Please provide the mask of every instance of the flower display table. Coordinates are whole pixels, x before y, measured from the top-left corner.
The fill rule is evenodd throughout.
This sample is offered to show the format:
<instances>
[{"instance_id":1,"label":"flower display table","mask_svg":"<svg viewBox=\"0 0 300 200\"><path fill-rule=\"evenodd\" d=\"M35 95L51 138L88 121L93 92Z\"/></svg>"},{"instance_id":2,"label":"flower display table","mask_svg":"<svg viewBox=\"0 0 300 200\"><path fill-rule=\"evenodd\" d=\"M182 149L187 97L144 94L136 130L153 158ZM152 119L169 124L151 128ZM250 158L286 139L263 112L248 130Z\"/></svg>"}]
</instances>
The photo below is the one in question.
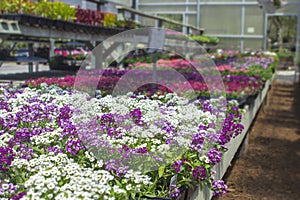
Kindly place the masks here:
<instances>
[{"instance_id":1,"label":"flower display table","mask_svg":"<svg viewBox=\"0 0 300 200\"><path fill-rule=\"evenodd\" d=\"M227 170L230 166L235 156L240 153L247 148L248 137L251 125L254 121L257 114L258 114L259 110L264 103L267 103L268 92L276 75L275 73L271 79L266 81L264 88L262 90L252 103L244 108L244 111L242 119L242 124L244 125L244 129L242 133L233 139L227 144L228 148L228 151L224 153L221 162L216 164L215 168L216 172L216 178L221 179L225 174ZM210 200L213 196L212 192L205 186L202 189L198 188L194 190L190 190L188 197L186 200L190 199L197 200Z\"/></svg>"}]
</instances>

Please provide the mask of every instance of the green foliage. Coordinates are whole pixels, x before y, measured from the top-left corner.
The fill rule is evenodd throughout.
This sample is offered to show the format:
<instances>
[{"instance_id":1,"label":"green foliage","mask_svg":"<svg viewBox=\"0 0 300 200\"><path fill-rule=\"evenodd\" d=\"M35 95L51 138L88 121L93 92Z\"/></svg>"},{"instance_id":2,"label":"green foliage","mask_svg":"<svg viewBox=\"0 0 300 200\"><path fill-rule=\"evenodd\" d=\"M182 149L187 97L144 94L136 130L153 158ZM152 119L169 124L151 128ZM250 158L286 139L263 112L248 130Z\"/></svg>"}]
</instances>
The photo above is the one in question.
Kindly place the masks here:
<instances>
[{"instance_id":1,"label":"green foliage","mask_svg":"<svg viewBox=\"0 0 300 200\"><path fill-rule=\"evenodd\" d=\"M10 13L25 14L48 18L52 19L70 21L75 21L76 17L76 8L72 7L65 3L57 1L52 2L45 0L41 0L38 2L33 2L30 0L2 0L0 7L0 13ZM105 13L101 12L101 14L104 14L104 26L109 27L115 27L136 28L137 24L134 22L129 20L123 21L118 21L116 15L111 13Z\"/></svg>"},{"instance_id":2,"label":"green foliage","mask_svg":"<svg viewBox=\"0 0 300 200\"><path fill-rule=\"evenodd\" d=\"M198 42L203 43L212 43L216 44L219 43L219 38L215 37L212 37L200 35L198 36L191 36L190 38Z\"/></svg>"},{"instance_id":3,"label":"green foliage","mask_svg":"<svg viewBox=\"0 0 300 200\"><path fill-rule=\"evenodd\" d=\"M149 54L145 55L139 55L125 58L124 61L125 64L134 64L138 62L147 63L152 63L152 54ZM156 56L157 60L162 59L170 59L169 55L167 53L163 52L164 53L157 53Z\"/></svg>"},{"instance_id":4,"label":"green foliage","mask_svg":"<svg viewBox=\"0 0 300 200\"><path fill-rule=\"evenodd\" d=\"M137 23L133 21L123 20L118 20L120 21L116 21L116 25L117 27L128 28L135 28L137 27Z\"/></svg>"},{"instance_id":5,"label":"green foliage","mask_svg":"<svg viewBox=\"0 0 300 200\"><path fill-rule=\"evenodd\" d=\"M0 5L0 12L3 13L20 13L26 8L28 3L23 0L2 0L1 4Z\"/></svg>"},{"instance_id":6,"label":"green foliage","mask_svg":"<svg viewBox=\"0 0 300 200\"><path fill-rule=\"evenodd\" d=\"M115 14L109 13L105 13L104 16L104 26L107 27L115 27L117 22L117 18Z\"/></svg>"},{"instance_id":7,"label":"green foliage","mask_svg":"<svg viewBox=\"0 0 300 200\"><path fill-rule=\"evenodd\" d=\"M291 52L290 51L286 49L282 49L282 51L278 52L277 51L277 56L281 58L284 58L282 57L286 58L290 57L294 57L295 53Z\"/></svg>"},{"instance_id":8,"label":"green foliage","mask_svg":"<svg viewBox=\"0 0 300 200\"><path fill-rule=\"evenodd\" d=\"M83 54L79 54L77 55L68 55L66 58L66 59L71 60L82 60L86 59L87 56Z\"/></svg>"},{"instance_id":9,"label":"green foliage","mask_svg":"<svg viewBox=\"0 0 300 200\"><path fill-rule=\"evenodd\" d=\"M273 0L273 4L276 8L280 8L281 6L281 0Z\"/></svg>"},{"instance_id":10,"label":"green foliage","mask_svg":"<svg viewBox=\"0 0 300 200\"><path fill-rule=\"evenodd\" d=\"M74 8L69 5L62 2L48 2L45 0L43 0L39 2L35 2L24 0L4 0L0 5L0 12L3 13L21 13L39 16L54 19L70 20L74 20L75 18L75 12L76 12L75 8Z\"/></svg>"},{"instance_id":11,"label":"green foliage","mask_svg":"<svg viewBox=\"0 0 300 200\"><path fill-rule=\"evenodd\" d=\"M55 19L70 20L74 20L76 11L75 8L73 8L67 4L66 4L62 2L48 2L45 0L42 1L37 3L35 3L35 8L34 10L37 16L42 16L48 18Z\"/></svg>"}]
</instances>

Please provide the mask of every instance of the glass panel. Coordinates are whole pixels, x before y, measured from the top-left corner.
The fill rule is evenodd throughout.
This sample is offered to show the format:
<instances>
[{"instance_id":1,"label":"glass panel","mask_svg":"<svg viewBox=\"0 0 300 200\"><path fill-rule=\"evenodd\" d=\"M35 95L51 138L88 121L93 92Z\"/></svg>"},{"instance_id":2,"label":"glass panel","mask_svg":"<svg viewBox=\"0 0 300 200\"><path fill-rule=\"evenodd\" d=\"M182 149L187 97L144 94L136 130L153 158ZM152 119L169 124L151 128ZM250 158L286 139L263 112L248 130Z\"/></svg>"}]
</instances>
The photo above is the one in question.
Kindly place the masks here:
<instances>
[{"instance_id":1,"label":"glass panel","mask_svg":"<svg viewBox=\"0 0 300 200\"><path fill-rule=\"evenodd\" d=\"M249 6L245 8L245 25L244 34L247 35L263 35L264 27L263 29L264 24L263 15L263 10L255 6Z\"/></svg>"},{"instance_id":2,"label":"glass panel","mask_svg":"<svg viewBox=\"0 0 300 200\"><path fill-rule=\"evenodd\" d=\"M206 0L208 1L204 1L207 2L240 2L243 0ZM201 3L201 0L200 1ZM202 2L203 2L203 1L202 0Z\"/></svg>"},{"instance_id":3,"label":"glass panel","mask_svg":"<svg viewBox=\"0 0 300 200\"><path fill-rule=\"evenodd\" d=\"M197 22L196 17L196 15L188 15L187 14L188 18L187 24L192 24L190 25L196 26L196 20Z\"/></svg>"},{"instance_id":4,"label":"glass panel","mask_svg":"<svg viewBox=\"0 0 300 200\"><path fill-rule=\"evenodd\" d=\"M155 20L147 18L140 16L139 15L139 20L140 24L142 24L144 26L155 26Z\"/></svg>"},{"instance_id":5,"label":"glass panel","mask_svg":"<svg viewBox=\"0 0 300 200\"><path fill-rule=\"evenodd\" d=\"M201 6L200 15L200 26L204 28L205 28L204 34L225 34L234 35L241 34L241 6Z\"/></svg>"},{"instance_id":6,"label":"glass panel","mask_svg":"<svg viewBox=\"0 0 300 200\"><path fill-rule=\"evenodd\" d=\"M188 6L188 11L197 11L197 6Z\"/></svg>"},{"instance_id":7,"label":"glass panel","mask_svg":"<svg viewBox=\"0 0 300 200\"><path fill-rule=\"evenodd\" d=\"M219 37L220 41L218 44L217 48L226 49L236 50L240 50L240 39L230 38L220 38Z\"/></svg>"},{"instance_id":8,"label":"glass panel","mask_svg":"<svg viewBox=\"0 0 300 200\"><path fill-rule=\"evenodd\" d=\"M182 23L183 19L183 16L180 14L158 14L158 16L162 17L176 21L180 23ZM173 24L167 23L164 22L164 26L165 28L177 31L182 31L182 26L177 25Z\"/></svg>"},{"instance_id":9,"label":"glass panel","mask_svg":"<svg viewBox=\"0 0 300 200\"><path fill-rule=\"evenodd\" d=\"M185 10L185 6L144 6L140 5L139 9L142 11L149 12L149 13L153 12L157 12L170 11L168 12L179 11L184 12Z\"/></svg>"},{"instance_id":10,"label":"glass panel","mask_svg":"<svg viewBox=\"0 0 300 200\"><path fill-rule=\"evenodd\" d=\"M139 1L140 4L145 3L174 3L175 2L180 3L184 3L187 1L183 0L150 0L152 1L146 0L139 0Z\"/></svg>"},{"instance_id":11,"label":"glass panel","mask_svg":"<svg viewBox=\"0 0 300 200\"><path fill-rule=\"evenodd\" d=\"M129 6L133 5L131 4L131 0L112 0L110 1L122 4Z\"/></svg>"},{"instance_id":12,"label":"glass panel","mask_svg":"<svg viewBox=\"0 0 300 200\"><path fill-rule=\"evenodd\" d=\"M245 49L243 50L256 50L263 49L263 39L244 39L244 45Z\"/></svg>"}]
</instances>

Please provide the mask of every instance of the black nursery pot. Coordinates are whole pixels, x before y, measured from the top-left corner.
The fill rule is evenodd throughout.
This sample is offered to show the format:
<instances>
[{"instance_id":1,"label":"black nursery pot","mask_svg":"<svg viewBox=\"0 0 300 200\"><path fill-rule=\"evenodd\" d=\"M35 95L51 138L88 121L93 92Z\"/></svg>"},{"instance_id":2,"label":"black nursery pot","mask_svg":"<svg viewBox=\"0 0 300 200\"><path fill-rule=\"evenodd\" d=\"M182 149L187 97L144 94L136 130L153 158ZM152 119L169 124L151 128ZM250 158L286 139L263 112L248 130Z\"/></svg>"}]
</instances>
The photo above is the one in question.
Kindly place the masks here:
<instances>
[{"instance_id":1,"label":"black nursery pot","mask_svg":"<svg viewBox=\"0 0 300 200\"><path fill-rule=\"evenodd\" d=\"M62 30L60 29L64 29L64 24L66 23L62 20L55 20L55 22L54 23L56 28Z\"/></svg>"}]
</instances>

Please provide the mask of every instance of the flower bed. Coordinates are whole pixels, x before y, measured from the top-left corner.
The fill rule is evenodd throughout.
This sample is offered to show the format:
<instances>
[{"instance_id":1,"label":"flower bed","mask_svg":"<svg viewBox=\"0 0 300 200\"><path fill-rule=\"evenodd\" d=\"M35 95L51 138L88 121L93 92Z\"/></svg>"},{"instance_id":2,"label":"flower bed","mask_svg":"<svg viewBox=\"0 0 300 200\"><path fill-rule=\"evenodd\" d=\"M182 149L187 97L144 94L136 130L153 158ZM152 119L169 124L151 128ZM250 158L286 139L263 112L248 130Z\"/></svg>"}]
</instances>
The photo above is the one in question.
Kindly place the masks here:
<instances>
[{"instance_id":1,"label":"flower bed","mask_svg":"<svg viewBox=\"0 0 300 200\"><path fill-rule=\"evenodd\" d=\"M135 93L128 93L114 97L110 95L122 77L131 73L127 82L138 83L153 73L147 64L142 64L140 69L123 70L109 69L102 71L81 71L78 77L68 76L61 78L43 78L27 81L23 88L3 84L0 88L0 139L0 167L2 171L0 179L2 188L0 197L19 199L43 198L48 199L154 199L184 199L195 195L192 190L200 190L207 187L215 195L220 196L226 193L227 185L221 180L239 145L242 141L257 111L267 92L269 81L264 82L263 77L249 75L251 69L246 67L234 67L227 65L218 66L228 97L237 98L242 94L259 94L251 106L252 110L243 115L247 118L243 120L237 101L228 101L223 97L208 100L201 98L193 101L176 95L173 90L180 94L193 89L197 95L207 97L208 89L204 82L204 78L210 82L219 80L217 76L203 71L205 77L189 68L189 63L178 59L177 61L162 61L164 68L158 68L157 74L159 79L156 87L148 85L136 89ZM99 83L94 89L98 89L101 97L96 98L75 90L73 86L77 82L93 89L93 83ZM185 82L172 79L179 71L190 87L184 87ZM217 82L212 88L220 87ZM264 71L270 67L266 67L260 66ZM173 70L167 69L170 63ZM252 64L254 58L250 58Z\"/></svg>"},{"instance_id":2,"label":"flower bed","mask_svg":"<svg viewBox=\"0 0 300 200\"><path fill-rule=\"evenodd\" d=\"M63 90L59 88L42 86L41 89L19 88L8 86L1 86L1 124L0 170L1 168L2 197L17 199L47 198L52 199L114 199L143 197L168 197L175 198L179 196L181 187L191 188L201 185L206 185L217 195L221 195L226 192L226 186L223 181L214 179L213 166L221 161L221 156L226 150L225 144L242 131L244 127L240 124L241 116L236 106L236 102L227 102L223 100L197 101L192 104L187 104L187 100L171 94L161 98L151 100L144 96L123 96L115 97L107 96L99 99L89 98L84 94L69 90Z\"/></svg>"}]
</instances>

